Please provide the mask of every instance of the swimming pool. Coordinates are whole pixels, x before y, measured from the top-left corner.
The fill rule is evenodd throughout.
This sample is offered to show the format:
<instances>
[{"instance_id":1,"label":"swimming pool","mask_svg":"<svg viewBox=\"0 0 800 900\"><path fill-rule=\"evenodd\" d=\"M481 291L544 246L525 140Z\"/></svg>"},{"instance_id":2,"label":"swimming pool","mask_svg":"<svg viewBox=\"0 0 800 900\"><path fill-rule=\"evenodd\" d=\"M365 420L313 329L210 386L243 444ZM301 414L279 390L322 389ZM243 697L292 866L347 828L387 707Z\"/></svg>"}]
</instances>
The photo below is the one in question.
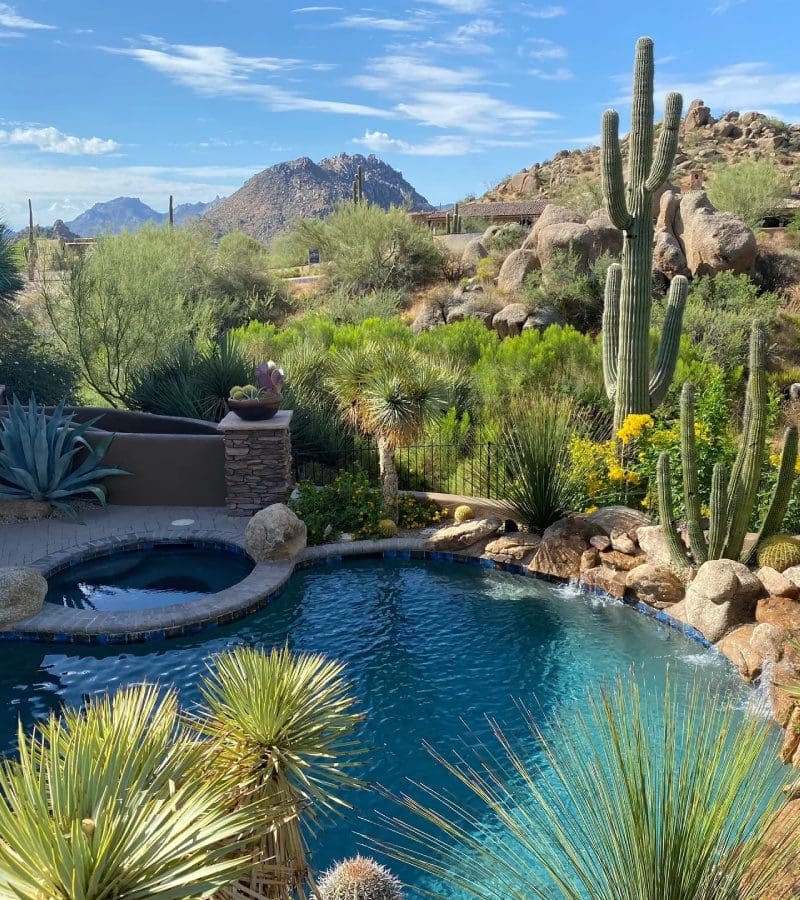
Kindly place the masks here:
<instances>
[{"instance_id":1,"label":"swimming pool","mask_svg":"<svg viewBox=\"0 0 800 900\"><path fill-rule=\"evenodd\" d=\"M587 689L635 666L635 674L657 688L668 668L675 687L699 677L724 689L733 702L744 704L750 693L724 661L685 638L617 603L600 600L534 579L458 564L365 560L298 571L283 594L248 619L192 637L125 647L6 645L0 673L0 724L4 746L11 747L17 714L27 723L64 701L76 705L88 694L147 679L178 686L187 705L197 699L196 683L209 655L239 641L290 646L296 650L319 651L345 662L366 717L361 736L373 752L361 776L396 793L408 789L407 779L441 785L444 773L421 746L426 740L446 755L460 746L469 727L479 736L487 733L486 713L514 727L519 717L514 701L520 698L547 711L582 697ZM314 865L320 868L359 849L358 831L381 837L379 827L364 823L390 807L378 793L363 790L348 797L356 808L348 817L323 831L312 843ZM422 876L387 861L403 879L420 886Z\"/></svg>"}]
</instances>

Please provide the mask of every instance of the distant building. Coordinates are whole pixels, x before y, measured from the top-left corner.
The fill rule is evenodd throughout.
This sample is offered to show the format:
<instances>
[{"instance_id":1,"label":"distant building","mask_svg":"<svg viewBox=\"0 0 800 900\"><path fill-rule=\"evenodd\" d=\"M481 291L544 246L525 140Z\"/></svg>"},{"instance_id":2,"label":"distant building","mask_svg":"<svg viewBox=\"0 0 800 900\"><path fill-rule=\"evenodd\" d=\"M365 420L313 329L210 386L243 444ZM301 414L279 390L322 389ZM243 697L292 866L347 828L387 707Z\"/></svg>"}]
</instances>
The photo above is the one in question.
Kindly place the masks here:
<instances>
[{"instance_id":1,"label":"distant building","mask_svg":"<svg viewBox=\"0 0 800 900\"><path fill-rule=\"evenodd\" d=\"M528 227L534 224L550 201L544 198L528 201L470 201L459 204L459 213L463 219L482 219L495 224L515 223ZM437 231L446 229L447 216L453 214L454 207L424 212L409 213L413 219Z\"/></svg>"}]
</instances>

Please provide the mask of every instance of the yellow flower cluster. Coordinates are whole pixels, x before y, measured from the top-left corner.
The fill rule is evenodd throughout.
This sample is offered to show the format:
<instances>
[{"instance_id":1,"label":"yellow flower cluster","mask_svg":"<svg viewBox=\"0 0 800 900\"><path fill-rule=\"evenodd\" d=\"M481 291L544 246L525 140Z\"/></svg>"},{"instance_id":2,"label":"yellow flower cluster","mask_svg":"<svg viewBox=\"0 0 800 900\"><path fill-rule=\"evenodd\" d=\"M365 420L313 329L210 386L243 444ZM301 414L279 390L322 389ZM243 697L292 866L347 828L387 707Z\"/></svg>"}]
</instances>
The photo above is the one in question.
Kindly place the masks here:
<instances>
[{"instance_id":1,"label":"yellow flower cluster","mask_svg":"<svg viewBox=\"0 0 800 900\"><path fill-rule=\"evenodd\" d=\"M648 414L631 414L626 417L616 435L622 443L626 445L638 439L648 430L653 428L654 424L653 418Z\"/></svg>"},{"instance_id":2,"label":"yellow flower cluster","mask_svg":"<svg viewBox=\"0 0 800 900\"><path fill-rule=\"evenodd\" d=\"M781 452L775 452L769 455L769 462L773 467L778 468L780 464L781 458ZM800 476L800 455L796 461L795 468L795 474Z\"/></svg>"}]
</instances>

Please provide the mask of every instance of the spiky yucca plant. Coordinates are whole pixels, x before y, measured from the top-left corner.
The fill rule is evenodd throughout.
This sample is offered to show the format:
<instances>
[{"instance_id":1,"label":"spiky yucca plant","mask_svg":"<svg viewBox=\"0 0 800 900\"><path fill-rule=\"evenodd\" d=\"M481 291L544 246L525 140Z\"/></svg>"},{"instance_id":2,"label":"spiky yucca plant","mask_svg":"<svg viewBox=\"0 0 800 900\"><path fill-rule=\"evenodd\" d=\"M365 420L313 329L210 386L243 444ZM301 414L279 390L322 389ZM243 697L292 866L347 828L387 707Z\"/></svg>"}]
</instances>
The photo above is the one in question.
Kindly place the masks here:
<instances>
[{"instance_id":1,"label":"spiky yucca plant","mask_svg":"<svg viewBox=\"0 0 800 900\"><path fill-rule=\"evenodd\" d=\"M292 898L316 891L308 863L305 831L321 820L348 808L340 791L359 785L353 771L360 748L354 733L362 717L355 709L355 700L342 665L315 654L294 654L286 648L268 651L247 647L238 647L214 658L200 688L205 705L193 726L204 737L208 783L226 787L232 807L253 804L262 811L262 827L250 833L250 849L257 866L241 885L221 890L219 898L263 897L268 898Z\"/></svg>"},{"instance_id":2,"label":"spiky yucca plant","mask_svg":"<svg viewBox=\"0 0 800 900\"><path fill-rule=\"evenodd\" d=\"M448 368L427 358L412 348L398 343L384 345L372 343L359 348L340 351L332 355L326 384L335 398L342 418L351 428L374 438L377 445L384 500L387 512L394 521L398 521L398 476L393 452L400 446L410 444L421 438L427 425L443 414L451 403L465 377L457 367Z\"/></svg>"},{"instance_id":3,"label":"spiky yucca plant","mask_svg":"<svg viewBox=\"0 0 800 900\"><path fill-rule=\"evenodd\" d=\"M484 811L459 807L449 792L426 789L430 806L405 796L400 801L414 821L384 820L399 838L380 847L394 856L481 900L526 900L530 897L610 900L760 900L779 870L797 859L797 837L791 828L771 839L768 853L764 835L783 802L782 789L791 778L776 759L780 736L766 721L738 714L725 699L699 686L685 691L651 689L643 703L635 678L619 679L611 689L589 693L582 707L543 723L526 711L531 743L513 741L493 722L497 748L478 743L480 758L449 761L434 753L445 770L473 795Z\"/></svg>"},{"instance_id":4,"label":"spiky yucca plant","mask_svg":"<svg viewBox=\"0 0 800 900\"><path fill-rule=\"evenodd\" d=\"M583 478L570 455L570 444L575 434L587 430L586 418L576 403L567 397L533 393L513 409L503 428L504 460L508 476L505 492L506 504L511 514L532 528L543 529L578 507L583 494Z\"/></svg>"},{"instance_id":5,"label":"spiky yucca plant","mask_svg":"<svg viewBox=\"0 0 800 900\"><path fill-rule=\"evenodd\" d=\"M7 415L0 417L0 498L43 500L70 514L75 514L70 499L87 495L92 496L104 504L107 495L101 481L107 477L128 474L120 469L100 466L112 440L112 435L97 439L92 446L85 436L98 419L81 424L75 423L73 415L64 413L64 402L49 414L38 406L33 396L26 407L14 396ZM85 458L76 462L82 453Z\"/></svg>"},{"instance_id":6,"label":"spiky yucca plant","mask_svg":"<svg viewBox=\"0 0 800 900\"><path fill-rule=\"evenodd\" d=\"M119 900L204 898L247 871L252 863L241 838L258 821L252 808L229 809L224 787L205 783L198 775L199 749L179 721L176 693L161 694L155 687L146 685L122 689L113 696L92 700L84 711L65 711L62 717L53 716L29 735L19 730L19 760L6 760L0 767L0 896L28 900Z\"/></svg>"}]
</instances>

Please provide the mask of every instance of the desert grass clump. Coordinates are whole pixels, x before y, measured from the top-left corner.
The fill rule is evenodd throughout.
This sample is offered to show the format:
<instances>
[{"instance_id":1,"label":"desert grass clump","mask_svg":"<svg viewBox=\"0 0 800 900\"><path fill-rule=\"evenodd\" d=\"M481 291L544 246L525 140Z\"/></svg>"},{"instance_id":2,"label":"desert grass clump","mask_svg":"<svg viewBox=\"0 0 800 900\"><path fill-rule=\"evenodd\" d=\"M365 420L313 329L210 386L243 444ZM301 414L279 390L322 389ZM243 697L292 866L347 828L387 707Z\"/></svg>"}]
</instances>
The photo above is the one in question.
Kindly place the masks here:
<instances>
[{"instance_id":1,"label":"desert grass clump","mask_svg":"<svg viewBox=\"0 0 800 900\"><path fill-rule=\"evenodd\" d=\"M359 855L339 863L327 871L320 882L319 888L321 900L403 900L402 883L385 867L370 858Z\"/></svg>"},{"instance_id":2,"label":"desert grass clump","mask_svg":"<svg viewBox=\"0 0 800 900\"><path fill-rule=\"evenodd\" d=\"M203 740L207 784L224 786L232 809L254 807L261 814L261 826L248 832L248 845L255 868L241 882L221 890L217 900L240 900L254 896L284 900L315 895L316 889L307 856L306 833L321 821L349 809L341 792L359 785L354 773L360 748L355 733L362 717L355 709L355 699L342 665L315 654L295 654L285 648L268 651L241 646L213 658L200 686L204 705L192 724Z\"/></svg>"},{"instance_id":3,"label":"desert grass clump","mask_svg":"<svg viewBox=\"0 0 800 900\"><path fill-rule=\"evenodd\" d=\"M570 398L558 395L534 394L515 406L503 427L503 439L505 447L505 465L508 477L505 495L506 505L511 516L534 529L543 530L568 513L579 508L583 497L583 480L570 454L570 448L573 436L587 428L585 416L580 407Z\"/></svg>"},{"instance_id":4,"label":"desert grass clump","mask_svg":"<svg viewBox=\"0 0 800 900\"><path fill-rule=\"evenodd\" d=\"M485 809L476 815L474 802L462 809L449 792L426 788L426 801L407 796L398 801L412 821L391 817L385 821L397 837L379 847L393 856L439 878L468 896L494 900L559 897L572 900L760 900L779 873L798 860L796 828L769 829L784 804L783 791L792 778L776 758L781 736L765 720L740 714L726 698L698 685L682 691L649 684L643 697L635 678L628 676L607 689L592 691L579 706L543 722L541 715L523 710L529 734L517 741L492 722L496 747L478 744L479 760L461 757L451 761L432 751L437 761Z\"/></svg>"}]
</instances>

